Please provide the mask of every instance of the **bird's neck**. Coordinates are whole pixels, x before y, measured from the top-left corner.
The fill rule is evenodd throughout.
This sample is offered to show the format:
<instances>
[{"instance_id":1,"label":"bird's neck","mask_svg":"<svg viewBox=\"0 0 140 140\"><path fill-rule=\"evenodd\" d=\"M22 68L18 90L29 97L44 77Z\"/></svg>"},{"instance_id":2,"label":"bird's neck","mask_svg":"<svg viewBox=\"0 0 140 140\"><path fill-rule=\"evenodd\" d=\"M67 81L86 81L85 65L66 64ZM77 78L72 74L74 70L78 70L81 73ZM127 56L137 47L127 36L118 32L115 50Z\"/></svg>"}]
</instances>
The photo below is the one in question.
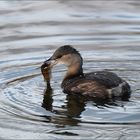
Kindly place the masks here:
<instances>
[{"instance_id":1,"label":"bird's neck","mask_svg":"<svg viewBox=\"0 0 140 140\"><path fill-rule=\"evenodd\" d=\"M80 63L76 63L68 67L68 69L63 81L67 79L76 77L82 75L83 75L83 71L82 64Z\"/></svg>"}]
</instances>

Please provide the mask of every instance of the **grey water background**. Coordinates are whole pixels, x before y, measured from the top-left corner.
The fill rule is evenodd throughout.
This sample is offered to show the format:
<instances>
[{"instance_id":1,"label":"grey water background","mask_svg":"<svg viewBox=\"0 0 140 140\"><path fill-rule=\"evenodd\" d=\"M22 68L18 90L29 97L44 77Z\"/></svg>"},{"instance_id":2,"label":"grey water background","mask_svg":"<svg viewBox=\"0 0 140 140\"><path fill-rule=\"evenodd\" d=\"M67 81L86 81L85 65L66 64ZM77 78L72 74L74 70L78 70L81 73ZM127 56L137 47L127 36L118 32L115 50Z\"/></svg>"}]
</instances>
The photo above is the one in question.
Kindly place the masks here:
<instances>
[{"instance_id":1,"label":"grey water background","mask_svg":"<svg viewBox=\"0 0 140 140\"><path fill-rule=\"evenodd\" d=\"M79 0L67 1L63 0L51 1L0 1L0 139L75 139L97 139L125 140L140 139L140 1L136 0L114 0L85 1ZM46 85L42 76L39 68L41 64L45 59L49 58L56 48L69 43L79 50L84 59L84 63L83 67L85 72L88 72L105 69L116 73L123 78L128 81L132 88L132 94L129 101L114 101L114 104L107 104L103 105L90 101L85 102L74 97L70 97L62 92L60 85L66 70L65 66L56 66L52 73L52 79L51 83L53 90L51 91L46 90Z\"/></svg>"}]
</instances>

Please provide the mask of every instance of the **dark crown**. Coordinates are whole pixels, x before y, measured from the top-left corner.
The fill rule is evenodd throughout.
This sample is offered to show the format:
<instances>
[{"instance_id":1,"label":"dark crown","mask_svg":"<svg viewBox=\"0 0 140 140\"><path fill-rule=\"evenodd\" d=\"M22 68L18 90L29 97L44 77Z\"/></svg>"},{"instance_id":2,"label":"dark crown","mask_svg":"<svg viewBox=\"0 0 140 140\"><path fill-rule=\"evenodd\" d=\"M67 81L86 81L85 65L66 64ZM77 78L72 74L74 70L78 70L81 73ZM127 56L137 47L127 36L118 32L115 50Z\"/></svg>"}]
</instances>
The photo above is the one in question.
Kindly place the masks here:
<instances>
[{"instance_id":1,"label":"dark crown","mask_svg":"<svg viewBox=\"0 0 140 140\"><path fill-rule=\"evenodd\" d=\"M56 50L51 58L53 59L57 59L62 57L63 55L72 54L76 54L80 55L78 51L76 49L69 45L66 45L62 46Z\"/></svg>"}]
</instances>

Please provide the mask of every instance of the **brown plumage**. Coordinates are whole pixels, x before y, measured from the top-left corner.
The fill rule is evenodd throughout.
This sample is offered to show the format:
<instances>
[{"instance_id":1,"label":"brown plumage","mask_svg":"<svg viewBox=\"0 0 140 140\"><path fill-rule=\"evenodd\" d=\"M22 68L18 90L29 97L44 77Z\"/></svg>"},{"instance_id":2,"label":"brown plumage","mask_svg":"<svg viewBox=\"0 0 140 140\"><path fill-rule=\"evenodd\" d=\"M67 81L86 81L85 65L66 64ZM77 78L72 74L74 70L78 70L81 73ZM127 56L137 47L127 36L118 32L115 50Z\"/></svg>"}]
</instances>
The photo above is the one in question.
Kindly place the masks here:
<instances>
[{"instance_id":1,"label":"brown plumage","mask_svg":"<svg viewBox=\"0 0 140 140\"><path fill-rule=\"evenodd\" d=\"M42 70L42 74L45 76L43 77L49 79L49 80L46 81L50 81L50 78L49 78L45 75L49 74L50 75L50 71L55 64L60 63L66 65L68 69L66 74L61 85L61 86L66 93L70 94L81 95L86 97L93 98L105 99L115 97L115 96L120 97L129 97L131 92L131 90L129 84L124 80L119 77L114 73L106 71L98 71L90 73L83 73L83 67L82 69L83 61L83 60L80 54L76 49L69 45L65 45L57 49L52 56L51 58L44 62L44 63L41 68ZM49 72L49 73L47 73L43 72L46 69L44 68L48 68Z\"/></svg>"}]
</instances>

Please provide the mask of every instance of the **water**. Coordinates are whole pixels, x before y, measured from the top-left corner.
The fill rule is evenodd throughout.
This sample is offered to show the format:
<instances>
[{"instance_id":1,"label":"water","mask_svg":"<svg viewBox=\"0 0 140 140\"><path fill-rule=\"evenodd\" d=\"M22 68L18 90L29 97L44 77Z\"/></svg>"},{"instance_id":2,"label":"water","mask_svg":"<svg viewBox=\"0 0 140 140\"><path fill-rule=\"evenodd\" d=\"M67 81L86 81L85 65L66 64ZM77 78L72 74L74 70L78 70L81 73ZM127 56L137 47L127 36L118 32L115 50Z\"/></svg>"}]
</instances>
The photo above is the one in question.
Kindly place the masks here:
<instances>
[{"instance_id":1,"label":"water","mask_svg":"<svg viewBox=\"0 0 140 140\"><path fill-rule=\"evenodd\" d=\"M140 57L140 2L135 0L133 1L80 1L66 1L62 0L56 1L12 1L0 1L0 90L0 139L86 139L107 139L120 140L140 139ZM41 64L45 59L49 58L56 48L65 44L70 44L79 50L84 59L84 71L89 72L97 70L106 69L114 72L128 81L132 88L132 95L129 101L116 101L112 104L98 104L93 101L84 101L75 97L69 96L63 93L60 85L66 69L64 66L58 66L53 69L53 77L51 83L53 91L46 90L46 85L40 72L39 68Z\"/></svg>"}]
</instances>

